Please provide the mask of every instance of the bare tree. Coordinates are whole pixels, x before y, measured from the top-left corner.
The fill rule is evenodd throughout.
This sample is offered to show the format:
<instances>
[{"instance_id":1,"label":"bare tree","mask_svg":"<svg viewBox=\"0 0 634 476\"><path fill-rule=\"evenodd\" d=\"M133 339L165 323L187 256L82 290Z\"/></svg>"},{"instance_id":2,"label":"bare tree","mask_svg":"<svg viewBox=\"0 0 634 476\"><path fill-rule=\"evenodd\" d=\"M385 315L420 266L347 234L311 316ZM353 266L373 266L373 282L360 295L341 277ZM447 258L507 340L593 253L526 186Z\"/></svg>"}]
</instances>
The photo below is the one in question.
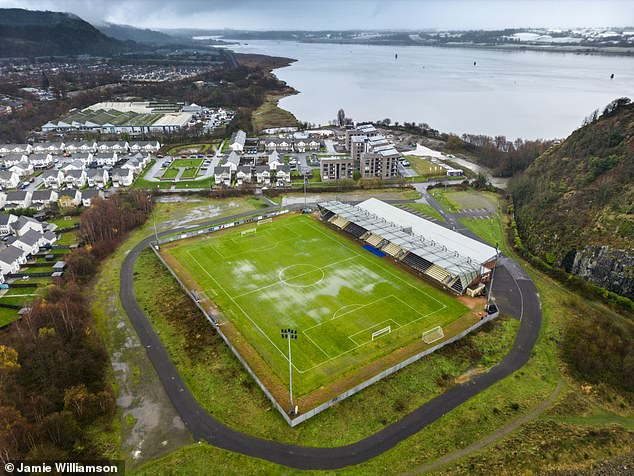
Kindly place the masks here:
<instances>
[{"instance_id":1,"label":"bare tree","mask_svg":"<svg viewBox=\"0 0 634 476\"><path fill-rule=\"evenodd\" d=\"M346 118L345 113L343 109L339 109L338 113L337 114L337 120L340 127L342 127L344 126L346 122Z\"/></svg>"}]
</instances>

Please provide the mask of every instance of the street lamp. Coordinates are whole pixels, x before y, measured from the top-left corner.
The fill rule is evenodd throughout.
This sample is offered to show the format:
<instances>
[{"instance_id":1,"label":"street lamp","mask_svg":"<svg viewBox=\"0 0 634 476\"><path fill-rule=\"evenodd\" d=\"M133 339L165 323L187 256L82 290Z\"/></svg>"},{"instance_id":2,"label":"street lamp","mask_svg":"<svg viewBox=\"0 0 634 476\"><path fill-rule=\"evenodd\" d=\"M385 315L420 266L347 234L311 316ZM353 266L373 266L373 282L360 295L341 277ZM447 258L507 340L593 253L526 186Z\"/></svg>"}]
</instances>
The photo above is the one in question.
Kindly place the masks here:
<instances>
[{"instance_id":1,"label":"street lamp","mask_svg":"<svg viewBox=\"0 0 634 476\"><path fill-rule=\"evenodd\" d=\"M493 285L494 273L495 267L497 266L497 262L499 258L499 252L498 243L496 243L496 259L495 264L492 270L491 271L491 281L490 279L487 301L486 309L488 313L488 311L491 304L491 294Z\"/></svg>"},{"instance_id":2,"label":"street lamp","mask_svg":"<svg viewBox=\"0 0 634 476\"><path fill-rule=\"evenodd\" d=\"M155 217L154 212L154 203L152 203L152 207L151 211L152 215L153 223L155 234L156 245L156 249L159 249L158 235L157 230ZM152 196L151 194L146 197L151 200L152 200ZM158 190L158 185L157 188Z\"/></svg>"},{"instance_id":3,"label":"street lamp","mask_svg":"<svg viewBox=\"0 0 634 476\"><path fill-rule=\"evenodd\" d=\"M281 329L281 334L282 338L288 340L288 349L289 371L289 389L290 391L289 395L290 407L289 414L292 415L294 414L292 378L292 367L291 344L291 340L297 340L297 331L289 328L290 329Z\"/></svg>"}]
</instances>

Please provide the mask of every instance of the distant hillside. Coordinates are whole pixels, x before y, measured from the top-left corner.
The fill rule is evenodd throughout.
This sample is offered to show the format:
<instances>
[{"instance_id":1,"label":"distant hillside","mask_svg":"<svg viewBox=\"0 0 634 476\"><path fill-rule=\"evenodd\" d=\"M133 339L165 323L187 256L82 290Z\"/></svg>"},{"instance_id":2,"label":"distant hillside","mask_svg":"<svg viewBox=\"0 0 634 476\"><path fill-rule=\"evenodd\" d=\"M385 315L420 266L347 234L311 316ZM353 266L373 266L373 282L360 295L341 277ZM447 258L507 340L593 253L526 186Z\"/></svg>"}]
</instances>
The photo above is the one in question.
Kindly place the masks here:
<instances>
[{"instance_id":1,"label":"distant hillside","mask_svg":"<svg viewBox=\"0 0 634 476\"><path fill-rule=\"evenodd\" d=\"M125 43L106 36L84 20L72 14L46 11L32 11L20 9L0 9L0 57L21 57L88 54L101 55L115 54L130 49L135 43Z\"/></svg>"},{"instance_id":2,"label":"distant hillside","mask_svg":"<svg viewBox=\"0 0 634 476\"><path fill-rule=\"evenodd\" d=\"M139 43L158 45L162 45L182 43L188 43L192 40L177 37L153 30L136 28L128 25L123 25L107 23L101 25L96 25L96 28L104 34L112 38L122 41L133 41Z\"/></svg>"},{"instance_id":3,"label":"distant hillside","mask_svg":"<svg viewBox=\"0 0 634 476\"><path fill-rule=\"evenodd\" d=\"M597 112L587 120L587 124L574 132L561 144L546 151L516 180L512 188L518 229L525 245L548 262L563 267L568 271L585 277L594 283L630 298L634 298L634 105L626 98L612 102L599 117Z\"/></svg>"}]
</instances>

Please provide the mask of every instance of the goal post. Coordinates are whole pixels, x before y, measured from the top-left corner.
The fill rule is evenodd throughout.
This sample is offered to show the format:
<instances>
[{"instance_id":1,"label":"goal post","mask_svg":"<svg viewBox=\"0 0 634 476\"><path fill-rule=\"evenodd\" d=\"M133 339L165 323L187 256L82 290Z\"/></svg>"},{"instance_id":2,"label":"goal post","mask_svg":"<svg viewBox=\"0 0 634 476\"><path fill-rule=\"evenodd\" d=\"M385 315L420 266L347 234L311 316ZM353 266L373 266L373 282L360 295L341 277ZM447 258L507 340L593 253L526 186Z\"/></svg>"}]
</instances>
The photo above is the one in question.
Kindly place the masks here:
<instances>
[{"instance_id":1,"label":"goal post","mask_svg":"<svg viewBox=\"0 0 634 476\"><path fill-rule=\"evenodd\" d=\"M373 341L377 338L389 333L391 333L391 326L388 326L384 328L376 331L372 333L371 341L372 340Z\"/></svg>"},{"instance_id":2,"label":"goal post","mask_svg":"<svg viewBox=\"0 0 634 476\"><path fill-rule=\"evenodd\" d=\"M422 339L425 343L429 344L437 341L444 338L444 332L441 326L437 326L422 333Z\"/></svg>"},{"instance_id":3,"label":"goal post","mask_svg":"<svg viewBox=\"0 0 634 476\"><path fill-rule=\"evenodd\" d=\"M241 232L241 236L244 236L252 233L256 233L257 229L255 228L250 228L252 229L248 229Z\"/></svg>"},{"instance_id":4,"label":"goal post","mask_svg":"<svg viewBox=\"0 0 634 476\"><path fill-rule=\"evenodd\" d=\"M257 222L257 226L268 223L272 223L272 218L268 217L270 218L267 218L260 220Z\"/></svg>"}]
</instances>

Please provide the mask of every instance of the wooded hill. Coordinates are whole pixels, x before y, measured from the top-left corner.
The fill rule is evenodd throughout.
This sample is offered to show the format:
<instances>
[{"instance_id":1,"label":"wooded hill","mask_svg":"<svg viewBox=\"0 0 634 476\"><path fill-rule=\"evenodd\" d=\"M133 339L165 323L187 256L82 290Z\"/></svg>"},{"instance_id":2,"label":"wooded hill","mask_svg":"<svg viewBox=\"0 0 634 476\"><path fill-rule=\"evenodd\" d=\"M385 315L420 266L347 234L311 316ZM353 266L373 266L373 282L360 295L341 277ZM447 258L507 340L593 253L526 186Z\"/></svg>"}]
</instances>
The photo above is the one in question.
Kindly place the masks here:
<instances>
[{"instance_id":1,"label":"wooded hill","mask_svg":"<svg viewBox=\"0 0 634 476\"><path fill-rule=\"evenodd\" d=\"M75 15L65 13L45 11L32 11L21 9L0 9L0 57L31 57L77 55L81 54L108 55L119 53L129 50L137 44L133 42L122 42L106 36L90 24Z\"/></svg>"},{"instance_id":2,"label":"wooded hill","mask_svg":"<svg viewBox=\"0 0 634 476\"><path fill-rule=\"evenodd\" d=\"M564 267L568 271L585 277L605 288L628 297L634 297L634 106L627 97L613 101L601 114L597 111L587 118L584 125L569 136L564 142L549 149L530 165L514 182L512 188L518 229L523 242L533 252L550 264Z\"/></svg>"}]
</instances>

